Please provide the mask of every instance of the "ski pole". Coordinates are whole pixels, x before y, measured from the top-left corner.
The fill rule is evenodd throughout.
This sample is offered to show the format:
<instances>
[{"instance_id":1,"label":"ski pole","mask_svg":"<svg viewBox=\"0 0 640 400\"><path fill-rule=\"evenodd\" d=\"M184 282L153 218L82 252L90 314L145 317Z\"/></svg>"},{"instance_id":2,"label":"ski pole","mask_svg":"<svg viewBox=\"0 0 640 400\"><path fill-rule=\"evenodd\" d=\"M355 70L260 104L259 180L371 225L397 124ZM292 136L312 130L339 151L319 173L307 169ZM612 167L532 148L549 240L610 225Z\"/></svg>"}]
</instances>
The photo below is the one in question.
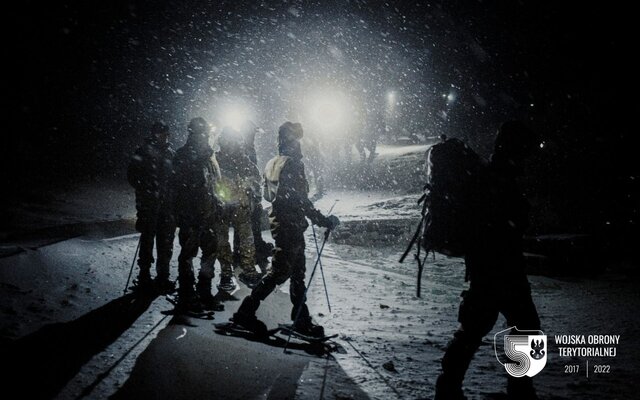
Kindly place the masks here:
<instances>
[{"instance_id":1,"label":"ski pole","mask_svg":"<svg viewBox=\"0 0 640 400\"><path fill-rule=\"evenodd\" d=\"M418 201L418 204L422 203L421 219L413 236L410 242L405 251L398 262L403 263L406 258L411 250L413 246L419 238L421 232L426 219L429 214L427 211L428 206L427 195L424 193ZM419 242L417 246L420 246ZM425 185L425 189L427 188Z\"/></svg>"},{"instance_id":2,"label":"ski pole","mask_svg":"<svg viewBox=\"0 0 640 400\"><path fill-rule=\"evenodd\" d=\"M128 287L132 273L138 253L140 248L141 240L141 235L140 235L134 255L130 270L126 284L124 291L124 294L126 294L128 289Z\"/></svg>"},{"instance_id":3,"label":"ski pole","mask_svg":"<svg viewBox=\"0 0 640 400\"><path fill-rule=\"evenodd\" d=\"M329 236L330 231L328 228L325 233L323 242L318 253L318 256L315 263L307 285L298 305L298 308L294 319L292 328L294 328L300 316L302 310L302 306L305 302L307 293L313 278L321 257L322 252ZM291 335L289 335L288 339L285 345L283 352L286 353L289 344L291 339Z\"/></svg>"},{"instance_id":4,"label":"ski pole","mask_svg":"<svg viewBox=\"0 0 640 400\"><path fill-rule=\"evenodd\" d=\"M320 259L319 264L320 270L324 288L327 301L328 308L330 313L332 312L326 282L323 270L323 266L321 261ZM319 254L319 250L315 227L316 226L312 225L312 231L317 254ZM331 213L338 201L337 198L327 213L327 215L331 215Z\"/></svg>"},{"instance_id":5,"label":"ski pole","mask_svg":"<svg viewBox=\"0 0 640 400\"><path fill-rule=\"evenodd\" d=\"M402 264L410 252L413 246L416 242L418 239L421 232L425 217L427 216L423 215L419 224L408 246L401 257L399 261Z\"/></svg>"},{"instance_id":6,"label":"ski pole","mask_svg":"<svg viewBox=\"0 0 640 400\"><path fill-rule=\"evenodd\" d=\"M416 255L416 259L418 263L418 267L417 286L417 297L421 299L421 281L424 267L428 255L428 251L423 260L420 259L419 255Z\"/></svg>"},{"instance_id":7,"label":"ski pole","mask_svg":"<svg viewBox=\"0 0 640 400\"><path fill-rule=\"evenodd\" d=\"M331 207L327 213L327 215L331 215L331 213L334 208L339 200L340 199L336 199Z\"/></svg>"},{"instance_id":8,"label":"ski pole","mask_svg":"<svg viewBox=\"0 0 640 400\"><path fill-rule=\"evenodd\" d=\"M327 287L323 270L322 262L320 261L319 263L321 274L322 279L328 306L329 312L330 314L331 312L331 307ZM319 248L316 234L315 227L316 226L312 225L312 229L313 235L314 240L317 253L319 254Z\"/></svg>"}]
</instances>

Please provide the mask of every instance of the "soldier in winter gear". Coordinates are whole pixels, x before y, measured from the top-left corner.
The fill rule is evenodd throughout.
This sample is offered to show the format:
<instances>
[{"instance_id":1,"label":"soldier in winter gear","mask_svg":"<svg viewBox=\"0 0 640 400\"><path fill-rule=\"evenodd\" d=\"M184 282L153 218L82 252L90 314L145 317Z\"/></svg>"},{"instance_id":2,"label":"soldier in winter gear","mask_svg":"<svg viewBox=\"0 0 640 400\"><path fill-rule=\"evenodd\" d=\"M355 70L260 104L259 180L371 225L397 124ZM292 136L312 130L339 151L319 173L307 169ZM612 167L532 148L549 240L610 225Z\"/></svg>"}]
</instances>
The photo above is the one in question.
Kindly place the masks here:
<instances>
[{"instance_id":1,"label":"soldier in winter gear","mask_svg":"<svg viewBox=\"0 0 640 400\"><path fill-rule=\"evenodd\" d=\"M462 381L474 354L484 337L492 328L501 312L506 318L508 326L514 326L523 331L536 331L540 329L540 320L531 296L529 283L526 276L522 243L523 234L526 228L529 205L519 190L515 179L523 173L523 163L536 147L534 136L521 122L507 122L501 126L495 144L494 154L482 177L476 204L473 211L474 237L465 253L465 262L471 287L464 292L458 318L461 325L450 343L442 360L442 372L436 383L436 399L452 400L465 398L462 392ZM509 398L528 400L537 399L530 377L509 377L507 389Z\"/></svg>"},{"instance_id":2,"label":"soldier in winter gear","mask_svg":"<svg viewBox=\"0 0 640 400\"><path fill-rule=\"evenodd\" d=\"M209 142L210 128L207 122L202 118L195 118L190 121L188 128L189 134L186 144L176 152L174 163L174 177L172 186L174 193L174 209L178 227L181 250L178 260L179 278L179 302L182 307L194 309L203 303L209 310L217 305L211 293L211 282L214 276L214 267L217 250L217 239L215 230L220 207L215 191L217 183L220 179L220 171ZM194 290L193 258L197 256L199 248L202 250L201 267L198 275L197 294Z\"/></svg>"},{"instance_id":3,"label":"soldier in winter gear","mask_svg":"<svg viewBox=\"0 0 640 400\"><path fill-rule=\"evenodd\" d=\"M268 162L265 172L265 197L274 204L270 214L271 233L275 240L275 248L271 267L249 296L244 299L238 311L233 316L234 322L249 329L264 332L264 325L254 316L260 303L280 284L290 278L290 295L293 306L290 318L296 322L295 329L307 335L323 336L323 328L313 323L304 297L305 289L305 247L304 232L308 226L307 217L315 224L333 229L339 222L336 216L327 217L314 208L308 197L308 184L306 179L300 146L300 140L303 135L302 126L298 123L287 122L279 128L278 137L279 155Z\"/></svg>"},{"instance_id":4,"label":"soldier in winter gear","mask_svg":"<svg viewBox=\"0 0 640 400\"><path fill-rule=\"evenodd\" d=\"M169 280L170 270L170 264L176 227L172 211L172 198L169 184L172 172L172 162L174 154L168 141L169 135L169 128L161 122L155 122L151 128L150 134L143 145L137 149L129 164L127 172L128 181L135 188L137 214L136 227L137 231L141 233L138 263L140 271L137 280L137 284L142 287L150 287L151 282L150 269L155 260L153 256L154 240L157 248L156 282L161 291L172 291L173 283Z\"/></svg>"},{"instance_id":5,"label":"soldier in winter gear","mask_svg":"<svg viewBox=\"0 0 640 400\"><path fill-rule=\"evenodd\" d=\"M251 212L252 202L260 190L260 175L256 166L245 153L243 139L240 133L226 126L220 135L218 143L220 149L216 156L221 170L221 177L216 186L216 194L222 205L221 220L218 226L219 256L221 267L221 277L220 290L234 289L231 282L233 257L229 241L229 227L233 227L237 239L234 243L234 250L239 254L240 279L251 288L260 280L260 275L255 268L255 248L251 222Z\"/></svg>"},{"instance_id":6,"label":"soldier in winter gear","mask_svg":"<svg viewBox=\"0 0 640 400\"><path fill-rule=\"evenodd\" d=\"M261 274L265 274L268 263L268 257L272 255L273 244L266 242L262 237L262 220L264 210L261 203L262 198L260 192L252 192L251 205L251 227L253 236L255 251L255 264L259 265L261 269ZM255 147L255 137L259 129L252 123L248 123L243 127L241 132L244 139L244 150L250 161L257 166L257 155ZM237 233L234 230L234 260L237 260L236 265L240 264L240 258L235 245L238 241Z\"/></svg>"},{"instance_id":7,"label":"soldier in winter gear","mask_svg":"<svg viewBox=\"0 0 640 400\"><path fill-rule=\"evenodd\" d=\"M377 143L380 132L384 131L384 121L381 114L376 113L372 122L366 128L362 130L357 142L356 147L360 155L362 162L372 162L377 154L376 151ZM366 153L367 149L369 152L368 157Z\"/></svg>"}]
</instances>

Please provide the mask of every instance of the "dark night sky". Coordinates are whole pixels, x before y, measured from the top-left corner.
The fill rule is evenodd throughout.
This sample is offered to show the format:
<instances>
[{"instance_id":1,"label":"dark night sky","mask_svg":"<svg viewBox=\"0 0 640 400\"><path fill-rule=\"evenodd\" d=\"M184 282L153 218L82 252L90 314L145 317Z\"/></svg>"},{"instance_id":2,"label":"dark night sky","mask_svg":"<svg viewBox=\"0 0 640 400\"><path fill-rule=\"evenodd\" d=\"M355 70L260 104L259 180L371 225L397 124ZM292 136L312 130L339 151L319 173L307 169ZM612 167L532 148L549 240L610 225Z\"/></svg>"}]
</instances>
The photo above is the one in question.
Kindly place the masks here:
<instances>
[{"instance_id":1,"label":"dark night sky","mask_svg":"<svg viewBox=\"0 0 640 400\"><path fill-rule=\"evenodd\" d=\"M3 180L16 196L42 186L42 182L60 182L92 176L122 176L126 161L152 121L160 117L170 123L176 135L172 141L181 144L188 118L207 114L224 91L259 104L262 124L269 130L291 115L291 92L317 79L328 79L367 99L364 108L376 110L375 100L391 87L404 94L405 129L462 136L481 152L487 153L498 123L507 118L525 118L549 143L548 150L541 158L529 191L575 208L584 203L584 210L564 219L567 225L580 228L589 216L602 223L614 217L625 223L636 215L637 168L631 145L638 108L638 62L632 59L637 46L633 14L628 6L600 3L588 6L562 2L412 1L367 2L363 1L303 2L178 2L148 1L70 2L42 5L27 0L6 15L5 81L8 104L3 150ZM441 94L454 90L458 99L444 120L438 115L445 109ZM612 217L610 210L615 208L626 210Z\"/></svg>"}]
</instances>

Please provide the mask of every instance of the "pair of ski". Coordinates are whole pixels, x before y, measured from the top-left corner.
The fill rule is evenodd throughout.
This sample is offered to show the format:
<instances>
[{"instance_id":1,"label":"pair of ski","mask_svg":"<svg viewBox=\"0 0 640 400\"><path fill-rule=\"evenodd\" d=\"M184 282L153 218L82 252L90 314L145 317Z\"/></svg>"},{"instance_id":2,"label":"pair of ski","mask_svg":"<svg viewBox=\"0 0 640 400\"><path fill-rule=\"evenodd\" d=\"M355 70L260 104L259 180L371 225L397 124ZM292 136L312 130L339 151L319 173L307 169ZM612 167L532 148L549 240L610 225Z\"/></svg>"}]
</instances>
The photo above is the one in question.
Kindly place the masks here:
<instances>
[{"instance_id":1,"label":"pair of ski","mask_svg":"<svg viewBox=\"0 0 640 400\"><path fill-rule=\"evenodd\" d=\"M321 337L306 335L295 330L292 324L279 324L277 328L266 331L266 333L261 335L251 330L245 328L231 321L229 322L214 324L217 332L229 336L251 336L260 339L266 339L274 336L278 333L304 341L312 344L319 343L324 343L339 336L335 334Z\"/></svg>"}]
</instances>

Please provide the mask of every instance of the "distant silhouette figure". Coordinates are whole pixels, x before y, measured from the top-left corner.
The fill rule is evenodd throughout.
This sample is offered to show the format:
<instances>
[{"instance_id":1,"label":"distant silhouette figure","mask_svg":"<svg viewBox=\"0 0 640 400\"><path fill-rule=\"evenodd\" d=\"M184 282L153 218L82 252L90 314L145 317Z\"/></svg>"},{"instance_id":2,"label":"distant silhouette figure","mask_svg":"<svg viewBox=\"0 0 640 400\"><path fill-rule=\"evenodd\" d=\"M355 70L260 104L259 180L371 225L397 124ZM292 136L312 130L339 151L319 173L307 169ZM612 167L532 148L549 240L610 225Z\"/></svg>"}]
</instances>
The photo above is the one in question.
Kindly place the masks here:
<instances>
[{"instance_id":1,"label":"distant silhouette figure","mask_svg":"<svg viewBox=\"0 0 640 400\"><path fill-rule=\"evenodd\" d=\"M523 173L523 162L534 150L537 144L534 135L521 122L506 122L500 127L495 144L495 150L490 162L483 172L480 188L474 210L475 230L474 238L465 252L465 261L471 288L463 292L458 318L461 325L450 343L442 361L442 373L437 379L435 400L449 400L464 399L462 383L472 358L482 339L492 329L500 312L506 317L508 326L516 326L520 330L540 330L540 323L537 311L532 299L528 280L526 276L522 244L523 233L528 226L527 219L530 206L521 193L515 179ZM510 398L522 400L537 399L530 377L517 378L509 377L507 391Z\"/></svg>"},{"instance_id":2,"label":"distant silhouette figure","mask_svg":"<svg viewBox=\"0 0 640 400\"><path fill-rule=\"evenodd\" d=\"M172 161L174 154L168 142L169 130L167 126L160 122L155 122L151 128L150 134L143 145L137 149L129 164L127 172L128 181L135 188L137 216L136 228L141 234L138 264L140 269L136 283L139 288L149 288L151 284L150 268L154 261L153 255L154 239L157 247L156 282L161 291L171 291L174 287L169 278L171 258L176 227L172 212L171 196L169 182L172 172Z\"/></svg>"},{"instance_id":3,"label":"distant silhouette figure","mask_svg":"<svg viewBox=\"0 0 640 400\"><path fill-rule=\"evenodd\" d=\"M380 132L384 131L384 121L381 114L376 114L374 122L361 131L361 133L356 144L356 148L360 155L362 162L372 162L376 155L377 142ZM367 155L366 150L370 153Z\"/></svg>"}]
</instances>

